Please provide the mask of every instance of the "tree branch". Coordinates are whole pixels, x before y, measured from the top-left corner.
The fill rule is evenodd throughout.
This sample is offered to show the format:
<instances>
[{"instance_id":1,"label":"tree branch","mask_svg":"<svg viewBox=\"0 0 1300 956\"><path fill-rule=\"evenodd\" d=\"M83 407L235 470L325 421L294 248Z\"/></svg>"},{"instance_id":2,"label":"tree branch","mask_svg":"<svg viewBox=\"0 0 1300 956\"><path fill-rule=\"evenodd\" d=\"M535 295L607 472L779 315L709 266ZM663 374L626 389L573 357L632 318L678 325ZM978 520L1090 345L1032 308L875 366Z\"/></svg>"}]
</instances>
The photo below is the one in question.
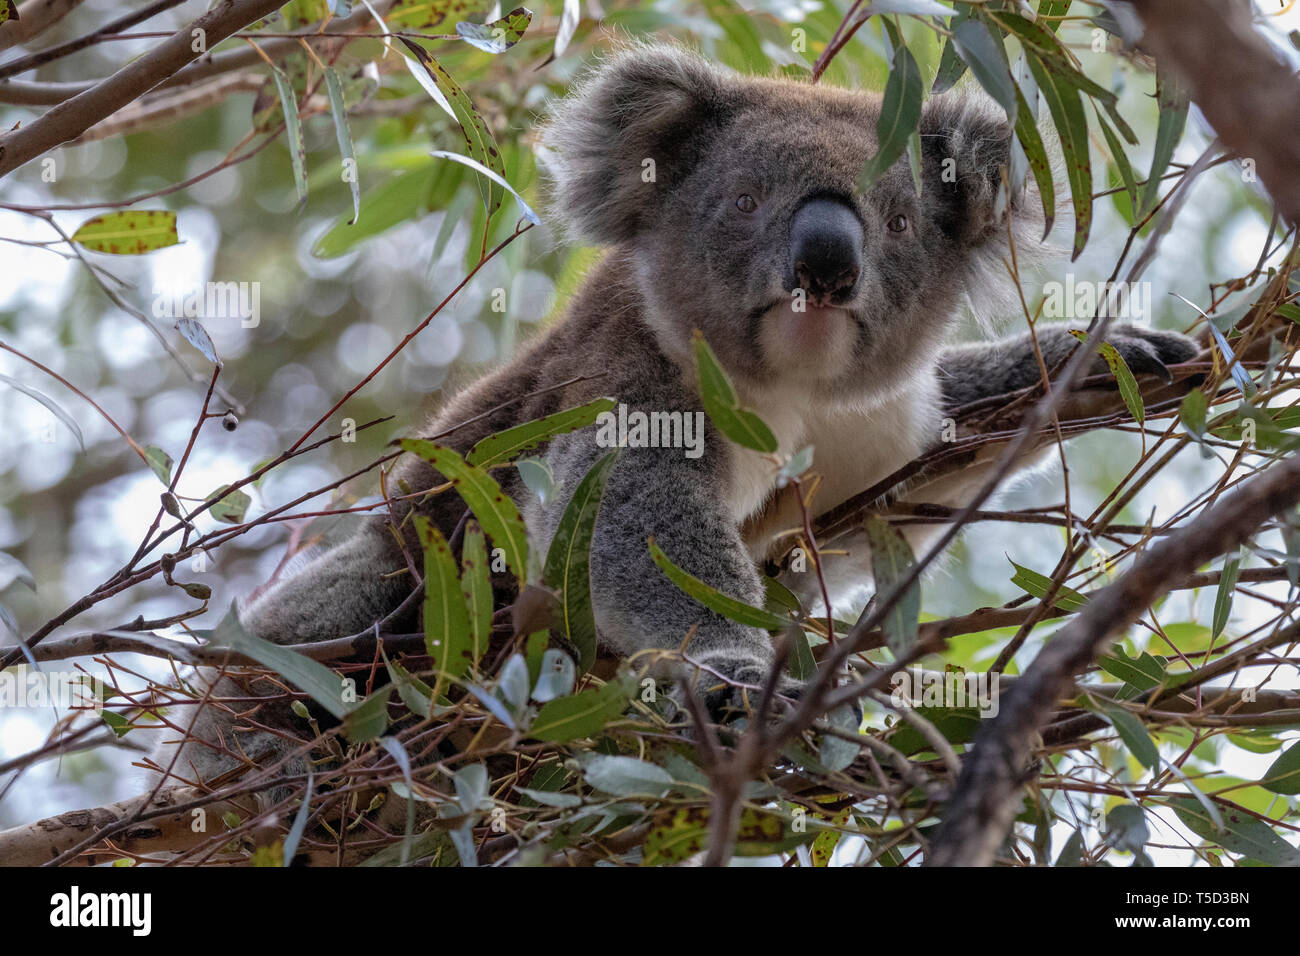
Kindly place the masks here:
<instances>
[{"instance_id":1,"label":"tree branch","mask_svg":"<svg viewBox=\"0 0 1300 956\"><path fill-rule=\"evenodd\" d=\"M201 56L195 49L195 31L203 30L205 48L214 45L237 31L275 12L282 4L281 0L227 0L219 6L197 18L193 23L90 89L60 104L33 122L0 136L0 178L41 154L79 136L96 123L135 100Z\"/></svg>"}]
</instances>

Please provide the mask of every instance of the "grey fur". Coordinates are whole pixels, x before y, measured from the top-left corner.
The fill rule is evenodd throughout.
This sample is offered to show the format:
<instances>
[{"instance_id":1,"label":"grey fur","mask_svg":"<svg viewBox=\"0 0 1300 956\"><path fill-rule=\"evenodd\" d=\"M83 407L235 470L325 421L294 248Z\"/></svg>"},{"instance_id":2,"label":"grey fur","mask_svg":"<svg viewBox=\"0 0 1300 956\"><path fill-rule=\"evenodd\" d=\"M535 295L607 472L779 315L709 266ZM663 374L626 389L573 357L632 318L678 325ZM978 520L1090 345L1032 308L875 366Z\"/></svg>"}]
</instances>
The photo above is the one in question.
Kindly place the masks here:
<instances>
[{"instance_id":1,"label":"grey fur","mask_svg":"<svg viewBox=\"0 0 1300 956\"><path fill-rule=\"evenodd\" d=\"M942 350L961 296L999 271L1009 225L994 214L1000 165L1007 161L1011 132L1004 117L975 98L950 94L929 99L922 121L925 188L918 198L904 159L865 196L855 194L856 175L874 151L879 97L790 81L737 77L675 47L634 47L614 56L559 104L544 134L557 212L573 235L612 247L571 302L566 315L507 365L459 394L419 434L435 434L480 415L445 441L462 452L488 433L608 394L642 411L698 411L690 335L701 329L748 404L772 425L785 455L813 442L825 481L817 506L831 508L937 443L946 409L1037 380L1037 365L1025 339ZM688 655L734 680L758 683L774 654L766 633L731 622L687 598L652 565L645 541L650 535L679 566L741 601L762 603L757 562L792 518L774 492L775 470L767 459L728 443L708 424L703 457L689 458L680 449L626 448L610 475L593 545L591 586L601 641L620 655L678 648L690 634ZM390 612L411 590L406 554L386 518L371 521L356 537L321 556L245 609L248 629L279 644L318 640L361 631ZM844 311L790 321L786 247L790 220L801 202L813 196L838 198L852 208L864 226L866 268ZM556 494L544 508L506 471L504 489L521 503L535 546L544 548L574 487L604 449L592 427L557 439L543 451L557 481ZM1182 337L1124 328L1115 340L1137 372L1187 356ZM201 742L186 745L180 763L187 775L207 778L234 765ZM1031 197L1016 194L1009 203L1012 228L1026 247L1041 229ZM465 508L455 495L439 495L420 508L450 537ZM430 488L442 478L424 461L406 458L388 485ZM200 728L205 740L231 736L230 720L211 720ZM400 505L393 515L409 552L419 555ZM1051 357L1073 340L1054 330L1042 338ZM737 211L738 193L757 199L756 213ZM908 218L901 233L884 225L899 214ZM602 378L543 392L582 375ZM256 730L248 739L267 745L267 733ZM642 176L653 159L654 181Z\"/></svg>"}]
</instances>

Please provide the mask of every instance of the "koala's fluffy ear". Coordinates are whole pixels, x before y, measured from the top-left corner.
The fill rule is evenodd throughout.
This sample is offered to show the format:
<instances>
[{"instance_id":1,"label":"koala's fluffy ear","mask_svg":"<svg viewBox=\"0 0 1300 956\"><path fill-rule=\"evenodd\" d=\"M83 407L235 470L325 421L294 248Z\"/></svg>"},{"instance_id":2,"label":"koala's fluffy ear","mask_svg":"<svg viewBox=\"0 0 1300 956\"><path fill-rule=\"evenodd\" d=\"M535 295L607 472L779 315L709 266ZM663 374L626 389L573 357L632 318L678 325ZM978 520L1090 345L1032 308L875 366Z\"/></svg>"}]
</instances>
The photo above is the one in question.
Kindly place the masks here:
<instances>
[{"instance_id":1,"label":"koala's fluffy ear","mask_svg":"<svg viewBox=\"0 0 1300 956\"><path fill-rule=\"evenodd\" d=\"M1004 113L987 98L958 92L938 95L929 99L924 107L920 125L927 178L926 189L933 187L940 203L935 213L943 230L960 244L972 246L1005 234L1005 215L1008 208L1013 217L1023 221L1029 209L1024 188L1015 190L1009 201L998 208L997 197L1002 184L1001 167L1009 165L1014 132Z\"/></svg>"},{"instance_id":2,"label":"koala's fluffy ear","mask_svg":"<svg viewBox=\"0 0 1300 956\"><path fill-rule=\"evenodd\" d=\"M680 179L697 160L722 105L725 79L705 60L680 48L664 45L642 45L618 52L589 75L571 94L558 103L542 135L544 172L552 181L554 207L568 230L588 241L605 245L627 240L650 223L664 190Z\"/></svg>"}]
</instances>

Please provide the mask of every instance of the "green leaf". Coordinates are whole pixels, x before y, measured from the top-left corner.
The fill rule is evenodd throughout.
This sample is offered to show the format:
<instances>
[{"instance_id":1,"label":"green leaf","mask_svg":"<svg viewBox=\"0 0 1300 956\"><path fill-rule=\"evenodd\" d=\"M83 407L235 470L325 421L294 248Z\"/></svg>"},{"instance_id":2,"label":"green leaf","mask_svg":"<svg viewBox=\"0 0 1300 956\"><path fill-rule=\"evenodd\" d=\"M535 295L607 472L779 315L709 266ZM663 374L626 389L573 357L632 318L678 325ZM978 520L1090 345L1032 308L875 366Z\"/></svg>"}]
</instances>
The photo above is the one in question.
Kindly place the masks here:
<instances>
[{"instance_id":1,"label":"green leaf","mask_svg":"<svg viewBox=\"0 0 1300 956\"><path fill-rule=\"evenodd\" d=\"M791 649L788 659L787 668L791 676L797 680L810 680L816 671L816 661L809 644L807 634L800 628L796 626L787 629L791 643Z\"/></svg>"},{"instance_id":2,"label":"green leaf","mask_svg":"<svg viewBox=\"0 0 1300 956\"><path fill-rule=\"evenodd\" d=\"M582 798L575 794L563 793L555 793L522 787L516 787L515 791L529 797L538 803L546 806L567 809L582 805Z\"/></svg>"},{"instance_id":3,"label":"green leaf","mask_svg":"<svg viewBox=\"0 0 1300 956\"><path fill-rule=\"evenodd\" d=\"M1062 19L1068 13L1072 0L1040 0L1037 10L1036 16L1038 20L1046 23L1053 32L1058 31L1061 25Z\"/></svg>"},{"instance_id":4,"label":"green leaf","mask_svg":"<svg viewBox=\"0 0 1300 956\"><path fill-rule=\"evenodd\" d=\"M1097 121L1102 131L1116 168L1130 200L1131 208L1137 209L1139 202L1138 188L1135 176L1122 143L1100 112L1096 112Z\"/></svg>"},{"instance_id":5,"label":"green leaf","mask_svg":"<svg viewBox=\"0 0 1300 956\"><path fill-rule=\"evenodd\" d=\"M450 481L497 547L503 550L507 565L514 571L520 588L524 586L527 574L528 543L524 523L514 503L487 472L468 464L454 449L426 440L403 439L400 444L403 449L425 459Z\"/></svg>"},{"instance_id":6,"label":"green leaf","mask_svg":"<svg viewBox=\"0 0 1300 956\"><path fill-rule=\"evenodd\" d=\"M270 669L307 694L335 718L342 720L358 703L344 703L342 691L343 683L338 675L323 665L283 645L274 644L248 633L241 625L232 604L231 610L213 631L209 643L211 649L229 648L255 660L260 664Z\"/></svg>"},{"instance_id":7,"label":"green leaf","mask_svg":"<svg viewBox=\"0 0 1300 956\"><path fill-rule=\"evenodd\" d=\"M907 47L900 42L896 46L889 76L885 89L877 126L878 152L865 165L858 178L858 188L867 192L907 149L909 139L917 129L922 108L923 90L919 67Z\"/></svg>"},{"instance_id":8,"label":"green leaf","mask_svg":"<svg viewBox=\"0 0 1300 956\"><path fill-rule=\"evenodd\" d=\"M956 26L952 38L957 50L985 91L1011 116L1017 112L1016 87L1007 66L1005 52L1001 42L983 21L976 19L969 19Z\"/></svg>"},{"instance_id":9,"label":"green leaf","mask_svg":"<svg viewBox=\"0 0 1300 956\"><path fill-rule=\"evenodd\" d=\"M850 766L858 755L861 748L853 742L831 734L824 734L819 745L819 760L830 772L837 772ZM845 703L829 713L826 717L827 722L833 727L842 732L855 735L858 733L860 720L856 709Z\"/></svg>"},{"instance_id":10,"label":"green leaf","mask_svg":"<svg viewBox=\"0 0 1300 956\"><path fill-rule=\"evenodd\" d=\"M1016 572L1010 581L1040 600L1045 599L1052 585L1051 579L1039 573L1011 561ZM1061 584L1054 599L1054 606L1063 611L1079 611L1087 600L1086 596Z\"/></svg>"},{"instance_id":11,"label":"green leaf","mask_svg":"<svg viewBox=\"0 0 1300 956\"><path fill-rule=\"evenodd\" d=\"M657 823L647 835L645 850L645 865L662 865L681 861L705 848L709 830L709 808L701 806L675 808L657 815ZM747 807L741 812L737 828L735 850L737 856L767 856L786 851L813 840L822 832L820 827L810 827L804 832L793 831L787 818L774 812Z\"/></svg>"},{"instance_id":12,"label":"green leaf","mask_svg":"<svg viewBox=\"0 0 1300 956\"><path fill-rule=\"evenodd\" d=\"M1300 743L1294 743L1281 754L1268 769L1263 778L1262 785L1272 793L1291 795L1300 793Z\"/></svg>"},{"instance_id":13,"label":"green leaf","mask_svg":"<svg viewBox=\"0 0 1300 956\"><path fill-rule=\"evenodd\" d=\"M358 170L354 146L347 118L347 106L341 81L334 69L328 66L325 71L325 80L334 124L343 164L343 178L348 182L353 202L353 217L349 224L355 224L360 217L360 192Z\"/></svg>"},{"instance_id":14,"label":"green leaf","mask_svg":"<svg viewBox=\"0 0 1300 956\"><path fill-rule=\"evenodd\" d=\"M1044 239L1050 233L1055 217L1055 186L1051 169L1051 164L1038 128L1037 121L1021 89L1016 86L1017 116L1015 132L1025 154L1039 192L1045 220Z\"/></svg>"},{"instance_id":15,"label":"green leaf","mask_svg":"<svg viewBox=\"0 0 1300 956\"><path fill-rule=\"evenodd\" d=\"M1105 717L1112 725L1133 756L1144 766L1153 771L1160 762L1158 749L1139 717L1120 705L1099 698L1091 708Z\"/></svg>"},{"instance_id":16,"label":"green leaf","mask_svg":"<svg viewBox=\"0 0 1300 956\"><path fill-rule=\"evenodd\" d=\"M424 552L424 602L423 613L426 649L435 662L438 672L438 682L435 688L435 696L441 688L444 678L460 677L468 668L473 647L466 604L449 545L441 533L424 515L415 517L415 527Z\"/></svg>"},{"instance_id":17,"label":"green leaf","mask_svg":"<svg viewBox=\"0 0 1300 956\"><path fill-rule=\"evenodd\" d=\"M1075 213L1075 235L1072 259L1076 259L1086 245L1092 221L1092 176L1090 164L1087 119L1078 89L1057 74L1047 69L1039 59L1027 51L1026 60L1052 115L1064 155Z\"/></svg>"},{"instance_id":18,"label":"green leaf","mask_svg":"<svg viewBox=\"0 0 1300 956\"><path fill-rule=\"evenodd\" d=\"M1150 837L1150 831L1146 821L1144 810L1138 805L1129 803L1115 806L1107 815L1105 838L1108 844L1121 851L1137 853L1141 852Z\"/></svg>"},{"instance_id":19,"label":"green leaf","mask_svg":"<svg viewBox=\"0 0 1300 956\"><path fill-rule=\"evenodd\" d=\"M600 791L614 795L649 794L663 796L674 783L673 777L661 767L643 760L626 756L596 755L591 758L584 769L584 776L588 784Z\"/></svg>"},{"instance_id":20,"label":"green leaf","mask_svg":"<svg viewBox=\"0 0 1300 956\"><path fill-rule=\"evenodd\" d=\"M490 579L489 561L483 531L476 521L470 520L466 524L462 546L461 565L461 588L468 614L472 660L476 666L490 645L494 607L494 594Z\"/></svg>"},{"instance_id":21,"label":"green leaf","mask_svg":"<svg viewBox=\"0 0 1300 956\"><path fill-rule=\"evenodd\" d=\"M1154 209L1158 201L1161 179L1183 134L1189 110L1189 99L1187 91L1173 74L1165 65L1157 60L1156 83L1156 97L1159 108L1159 116L1151 168L1143 191L1138 219L1144 218Z\"/></svg>"},{"instance_id":22,"label":"green leaf","mask_svg":"<svg viewBox=\"0 0 1300 956\"><path fill-rule=\"evenodd\" d=\"M659 547L651 537L648 544L653 561L678 588L706 607L738 623L771 631L783 629L788 621L763 609L756 608L725 594L678 567Z\"/></svg>"},{"instance_id":23,"label":"green leaf","mask_svg":"<svg viewBox=\"0 0 1300 956\"><path fill-rule=\"evenodd\" d=\"M251 500L243 491L237 490L227 492L228 485L222 485L207 497L206 501L214 501L209 510L213 518L224 523L239 524L243 522Z\"/></svg>"},{"instance_id":24,"label":"green leaf","mask_svg":"<svg viewBox=\"0 0 1300 956\"><path fill-rule=\"evenodd\" d=\"M299 203L304 202L307 196L307 181L305 167L305 146L300 116L298 110L295 91L289 78L280 68L272 65L271 70L279 96L286 126L286 135L290 152L294 179Z\"/></svg>"},{"instance_id":25,"label":"green leaf","mask_svg":"<svg viewBox=\"0 0 1300 956\"><path fill-rule=\"evenodd\" d=\"M1265 754L1275 752L1283 746L1283 742L1270 734L1260 731L1246 731L1226 735L1233 744L1252 753ZM1266 774L1265 780L1270 776Z\"/></svg>"},{"instance_id":26,"label":"green leaf","mask_svg":"<svg viewBox=\"0 0 1300 956\"><path fill-rule=\"evenodd\" d=\"M421 166L401 173L367 192L362 199L360 216L355 224L343 216L331 230L323 235L313 248L313 255L324 258L336 257L348 251L363 239L379 234L400 223L418 217L451 199L464 178L464 166L429 162L427 154L421 151ZM450 222L453 227L458 217L451 217Z\"/></svg>"},{"instance_id":27,"label":"green leaf","mask_svg":"<svg viewBox=\"0 0 1300 956\"><path fill-rule=\"evenodd\" d=\"M593 736L599 733L609 721L621 714L628 704L628 692L618 681L612 681L596 689L586 690L574 695L549 701L542 706L528 731L527 736L537 740L560 743Z\"/></svg>"},{"instance_id":28,"label":"green leaf","mask_svg":"<svg viewBox=\"0 0 1300 956\"><path fill-rule=\"evenodd\" d=\"M434 690L428 684L411 674L398 663L389 661L385 654L384 659L392 684L397 690L401 701L410 710L422 718L429 718L433 711Z\"/></svg>"},{"instance_id":29,"label":"green leaf","mask_svg":"<svg viewBox=\"0 0 1300 956\"><path fill-rule=\"evenodd\" d=\"M526 7L518 7L499 19L485 24L462 22L456 23L456 31L466 42L479 49L491 54L500 54L514 45L521 39L532 19L532 13Z\"/></svg>"},{"instance_id":30,"label":"green leaf","mask_svg":"<svg viewBox=\"0 0 1300 956\"><path fill-rule=\"evenodd\" d=\"M494 138L469 97L441 64L419 45L404 37L398 37L414 55L417 62L431 80L460 126L465 142L468 155L479 164L485 167L505 182L505 169L500 150ZM496 182L490 181L483 194L486 213L489 218L499 209L505 192ZM449 158L457 154L441 154ZM434 92L426 85L427 91Z\"/></svg>"},{"instance_id":31,"label":"green leaf","mask_svg":"<svg viewBox=\"0 0 1300 956\"><path fill-rule=\"evenodd\" d=\"M1300 866L1300 850L1292 846L1263 821L1240 812L1225 811L1222 828L1217 827L1208 812L1194 798L1173 798L1166 803L1187 827L1200 837L1231 852L1272 865L1287 866Z\"/></svg>"},{"instance_id":32,"label":"green leaf","mask_svg":"<svg viewBox=\"0 0 1300 956\"><path fill-rule=\"evenodd\" d=\"M1102 655L1098 660L1098 664L1103 670L1140 691L1144 691L1162 685L1168 679L1164 665L1149 653L1144 652L1138 657L1130 658L1125 655L1122 645L1116 644L1114 647L1115 655Z\"/></svg>"},{"instance_id":33,"label":"green leaf","mask_svg":"<svg viewBox=\"0 0 1300 956\"><path fill-rule=\"evenodd\" d=\"M124 716L114 711L105 709L100 711L100 716L103 721L114 733L116 738L121 739L136 727Z\"/></svg>"},{"instance_id":34,"label":"green leaf","mask_svg":"<svg viewBox=\"0 0 1300 956\"><path fill-rule=\"evenodd\" d=\"M560 621L564 634L579 651L582 670L589 670L595 660L597 645L596 629L590 589L590 550L601 501L608 478L618 456L616 450L605 454L590 469L576 488L563 514L549 548L543 572L543 582L560 594Z\"/></svg>"},{"instance_id":35,"label":"green leaf","mask_svg":"<svg viewBox=\"0 0 1300 956\"><path fill-rule=\"evenodd\" d=\"M541 219L531 207L505 178L500 174L471 158L453 152L441 150L435 150L430 153L431 157L448 159L472 169L485 176L492 182L511 193L520 207L522 217L527 221L535 225L541 225Z\"/></svg>"},{"instance_id":36,"label":"green leaf","mask_svg":"<svg viewBox=\"0 0 1300 956\"><path fill-rule=\"evenodd\" d=\"M72 234L71 239L89 250L108 254L127 255L141 254L179 243L175 212L158 210L126 210L103 214L87 220Z\"/></svg>"},{"instance_id":37,"label":"green leaf","mask_svg":"<svg viewBox=\"0 0 1300 956\"><path fill-rule=\"evenodd\" d=\"M462 19L472 14L481 14L491 9L492 3L485 0L398 0L385 16L385 21L392 27L399 30L410 27L434 27L449 17Z\"/></svg>"},{"instance_id":38,"label":"green leaf","mask_svg":"<svg viewBox=\"0 0 1300 956\"><path fill-rule=\"evenodd\" d=\"M393 688L389 685L381 688L360 702L348 713L343 722L343 730L348 740L353 743L362 743L377 739L384 733L388 725L387 705Z\"/></svg>"},{"instance_id":39,"label":"green leaf","mask_svg":"<svg viewBox=\"0 0 1300 956\"><path fill-rule=\"evenodd\" d=\"M863 524L871 549L872 570L877 602L893 593L897 585L911 570L915 563L911 549L900 533L885 519L877 515L870 515ZM901 657L913 647L917 639L921 599L919 581L914 581L903 595L896 600L881 625L889 648L896 657Z\"/></svg>"},{"instance_id":40,"label":"green leaf","mask_svg":"<svg viewBox=\"0 0 1300 956\"><path fill-rule=\"evenodd\" d=\"M1082 832L1075 830L1067 840L1056 860L1054 867L1080 867L1085 847Z\"/></svg>"},{"instance_id":41,"label":"green leaf","mask_svg":"<svg viewBox=\"0 0 1300 956\"><path fill-rule=\"evenodd\" d=\"M931 707L922 706L914 708L917 714L930 721L944 738L954 745L971 743L982 724L981 713L978 707ZM920 752L932 751L933 746L926 736L906 722L900 722L889 738L889 743L906 755L913 755Z\"/></svg>"},{"instance_id":42,"label":"green leaf","mask_svg":"<svg viewBox=\"0 0 1300 956\"><path fill-rule=\"evenodd\" d=\"M1181 404L1179 415L1181 421L1188 431L1199 439L1203 437L1205 431L1207 419L1207 400L1204 392L1199 389L1194 389L1186 395Z\"/></svg>"},{"instance_id":43,"label":"green leaf","mask_svg":"<svg viewBox=\"0 0 1300 956\"><path fill-rule=\"evenodd\" d=\"M601 398L589 403L575 407L489 435L476 443L466 456L465 461L471 465L484 468L511 459L520 452L528 450L561 434L572 432L592 424L603 413L607 412L615 406L616 400L612 398Z\"/></svg>"},{"instance_id":44,"label":"green leaf","mask_svg":"<svg viewBox=\"0 0 1300 956\"><path fill-rule=\"evenodd\" d=\"M1141 425L1144 421L1144 403L1137 382L1120 353L1112 344L1104 342L1098 350L1109 367L1117 382L1121 396L1131 416Z\"/></svg>"},{"instance_id":45,"label":"green leaf","mask_svg":"<svg viewBox=\"0 0 1300 956\"><path fill-rule=\"evenodd\" d=\"M1225 561L1217 591L1213 614L1212 637L1216 638L1222 633L1230 614L1240 570L1240 552L1236 552Z\"/></svg>"},{"instance_id":46,"label":"green leaf","mask_svg":"<svg viewBox=\"0 0 1300 956\"><path fill-rule=\"evenodd\" d=\"M778 442L770 429L757 415L739 407L737 396L727 376L701 333L696 329L693 338L701 398L709 418L728 439L744 447L766 453L776 453Z\"/></svg>"},{"instance_id":47,"label":"green leaf","mask_svg":"<svg viewBox=\"0 0 1300 956\"><path fill-rule=\"evenodd\" d=\"M1000 10L991 18L997 23L1005 28L1026 46L1030 47L1047 56L1064 56L1063 47L1053 31L1034 21Z\"/></svg>"},{"instance_id":48,"label":"green leaf","mask_svg":"<svg viewBox=\"0 0 1300 956\"><path fill-rule=\"evenodd\" d=\"M944 42L936 75L930 90L932 95L946 92L954 87L967 68L965 62L958 53L950 36ZM953 29L970 18L970 8L967 4L957 8L957 12L950 21L949 28Z\"/></svg>"},{"instance_id":49,"label":"green leaf","mask_svg":"<svg viewBox=\"0 0 1300 956\"><path fill-rule=\"evenodd\" d=\"M145 461L164 485L170 485L173 460L166 452L154 445L145 446Z\"/></svg>"},{"instance_id":50,"label":"green leaf","mask_svg":"<svg viewBox=\"0 0 1300 956\"><path fill-rule=\"evenodd\" d=\"M828 828L819 833L814 840L810 849L811 860L814 867L827 867L831 863L835 849L844 835L838 828L846 825L852 815L850 807L844 807L831 821L833 828Z\"/></svg>"},{"instance_id":51,"label":"green leaf","mask_svg":"<svg viewBox=\"0 0 1300 956\"><path fill-rule=\"evenodd\" d=\"M524 485L539 498L544 505L549 501L554 491L554 476L545 461L539 458L522 458L516 460L514 464Z\"/></svg>"}]
</instances>

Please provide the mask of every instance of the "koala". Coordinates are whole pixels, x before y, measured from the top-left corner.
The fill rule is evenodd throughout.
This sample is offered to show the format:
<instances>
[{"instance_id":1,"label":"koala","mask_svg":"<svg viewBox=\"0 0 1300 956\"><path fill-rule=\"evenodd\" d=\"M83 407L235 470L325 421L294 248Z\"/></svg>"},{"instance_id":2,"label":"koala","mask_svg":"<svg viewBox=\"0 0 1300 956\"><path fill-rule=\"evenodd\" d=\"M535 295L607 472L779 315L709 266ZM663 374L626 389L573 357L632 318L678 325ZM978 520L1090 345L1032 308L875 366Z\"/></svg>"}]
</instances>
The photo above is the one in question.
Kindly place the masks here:
<instances>
[{"instance_id":1,"label":"koala","mask_svg":"<svg viewBox=\"0 0 1300 956\"><path fill-rule=\"evenodd\" d=\"M606 250L560 318L510 361L451 398L417 435L449 434L438 440L463 453L488 434L605 396L614 396L631 411L701 413L691 337L702 332L736 388L740 401L770 424L784 456L812 444L822 483L813 505L825 512L939 443L943 420L953 408L1038 383L1039 364L1027 337L945 347L964 295L1000 271L1010 225L1027 249L1043 225L1031 196L997 197L1013 134L1004 114L975 95L949 93L928 98L920 121L922 190L918 193L905 158L862 194L858 173L876 152L880 96L785 79L736 76L677 46L641 45L615 52L558 104L541 134L556 217L569 236ZM651 563L650 536L684 570L743 602L763 604L761 566L785 530L800 524L770 458L731 443L706 419L700 455L669 447L624 448L610 474L591 547L591 587L599 640L618 656L688 644L686 655L727 681L706 677L696 682L713 704L735 684L761 685L775 658L769 634L724 618L686 596ZM240 611L245 629L280 645L313 642L363 632L382 620L390 630L418 627L407 553L419 554L408 513L414 507L452 540L466 510L457 495L405 496L347 540L315 556ZM295 724L284 715L261 713L258 728L234 731L230 711L209 705L173 766L178 778L206 781L238 765L233 754L282 753ZM522 512L535 547L545 549L578 482L606 449L592 426L554 438L541 451L555 478L555 492L543 505L510 468L497 473ZM1135 371L1159 373L1197 353L1195 343L1180 335L1120 325L1109 338ZM388 489L427 490L445 481L425 460L407 454L393 470ZM1062 328L1044 328L1037 336L1049 369L1077 344ZM257 696L245 677L227 676L214 686L214 698ZM175 746L157 759L171 764Z\"/></svg>"}]
</instances>

